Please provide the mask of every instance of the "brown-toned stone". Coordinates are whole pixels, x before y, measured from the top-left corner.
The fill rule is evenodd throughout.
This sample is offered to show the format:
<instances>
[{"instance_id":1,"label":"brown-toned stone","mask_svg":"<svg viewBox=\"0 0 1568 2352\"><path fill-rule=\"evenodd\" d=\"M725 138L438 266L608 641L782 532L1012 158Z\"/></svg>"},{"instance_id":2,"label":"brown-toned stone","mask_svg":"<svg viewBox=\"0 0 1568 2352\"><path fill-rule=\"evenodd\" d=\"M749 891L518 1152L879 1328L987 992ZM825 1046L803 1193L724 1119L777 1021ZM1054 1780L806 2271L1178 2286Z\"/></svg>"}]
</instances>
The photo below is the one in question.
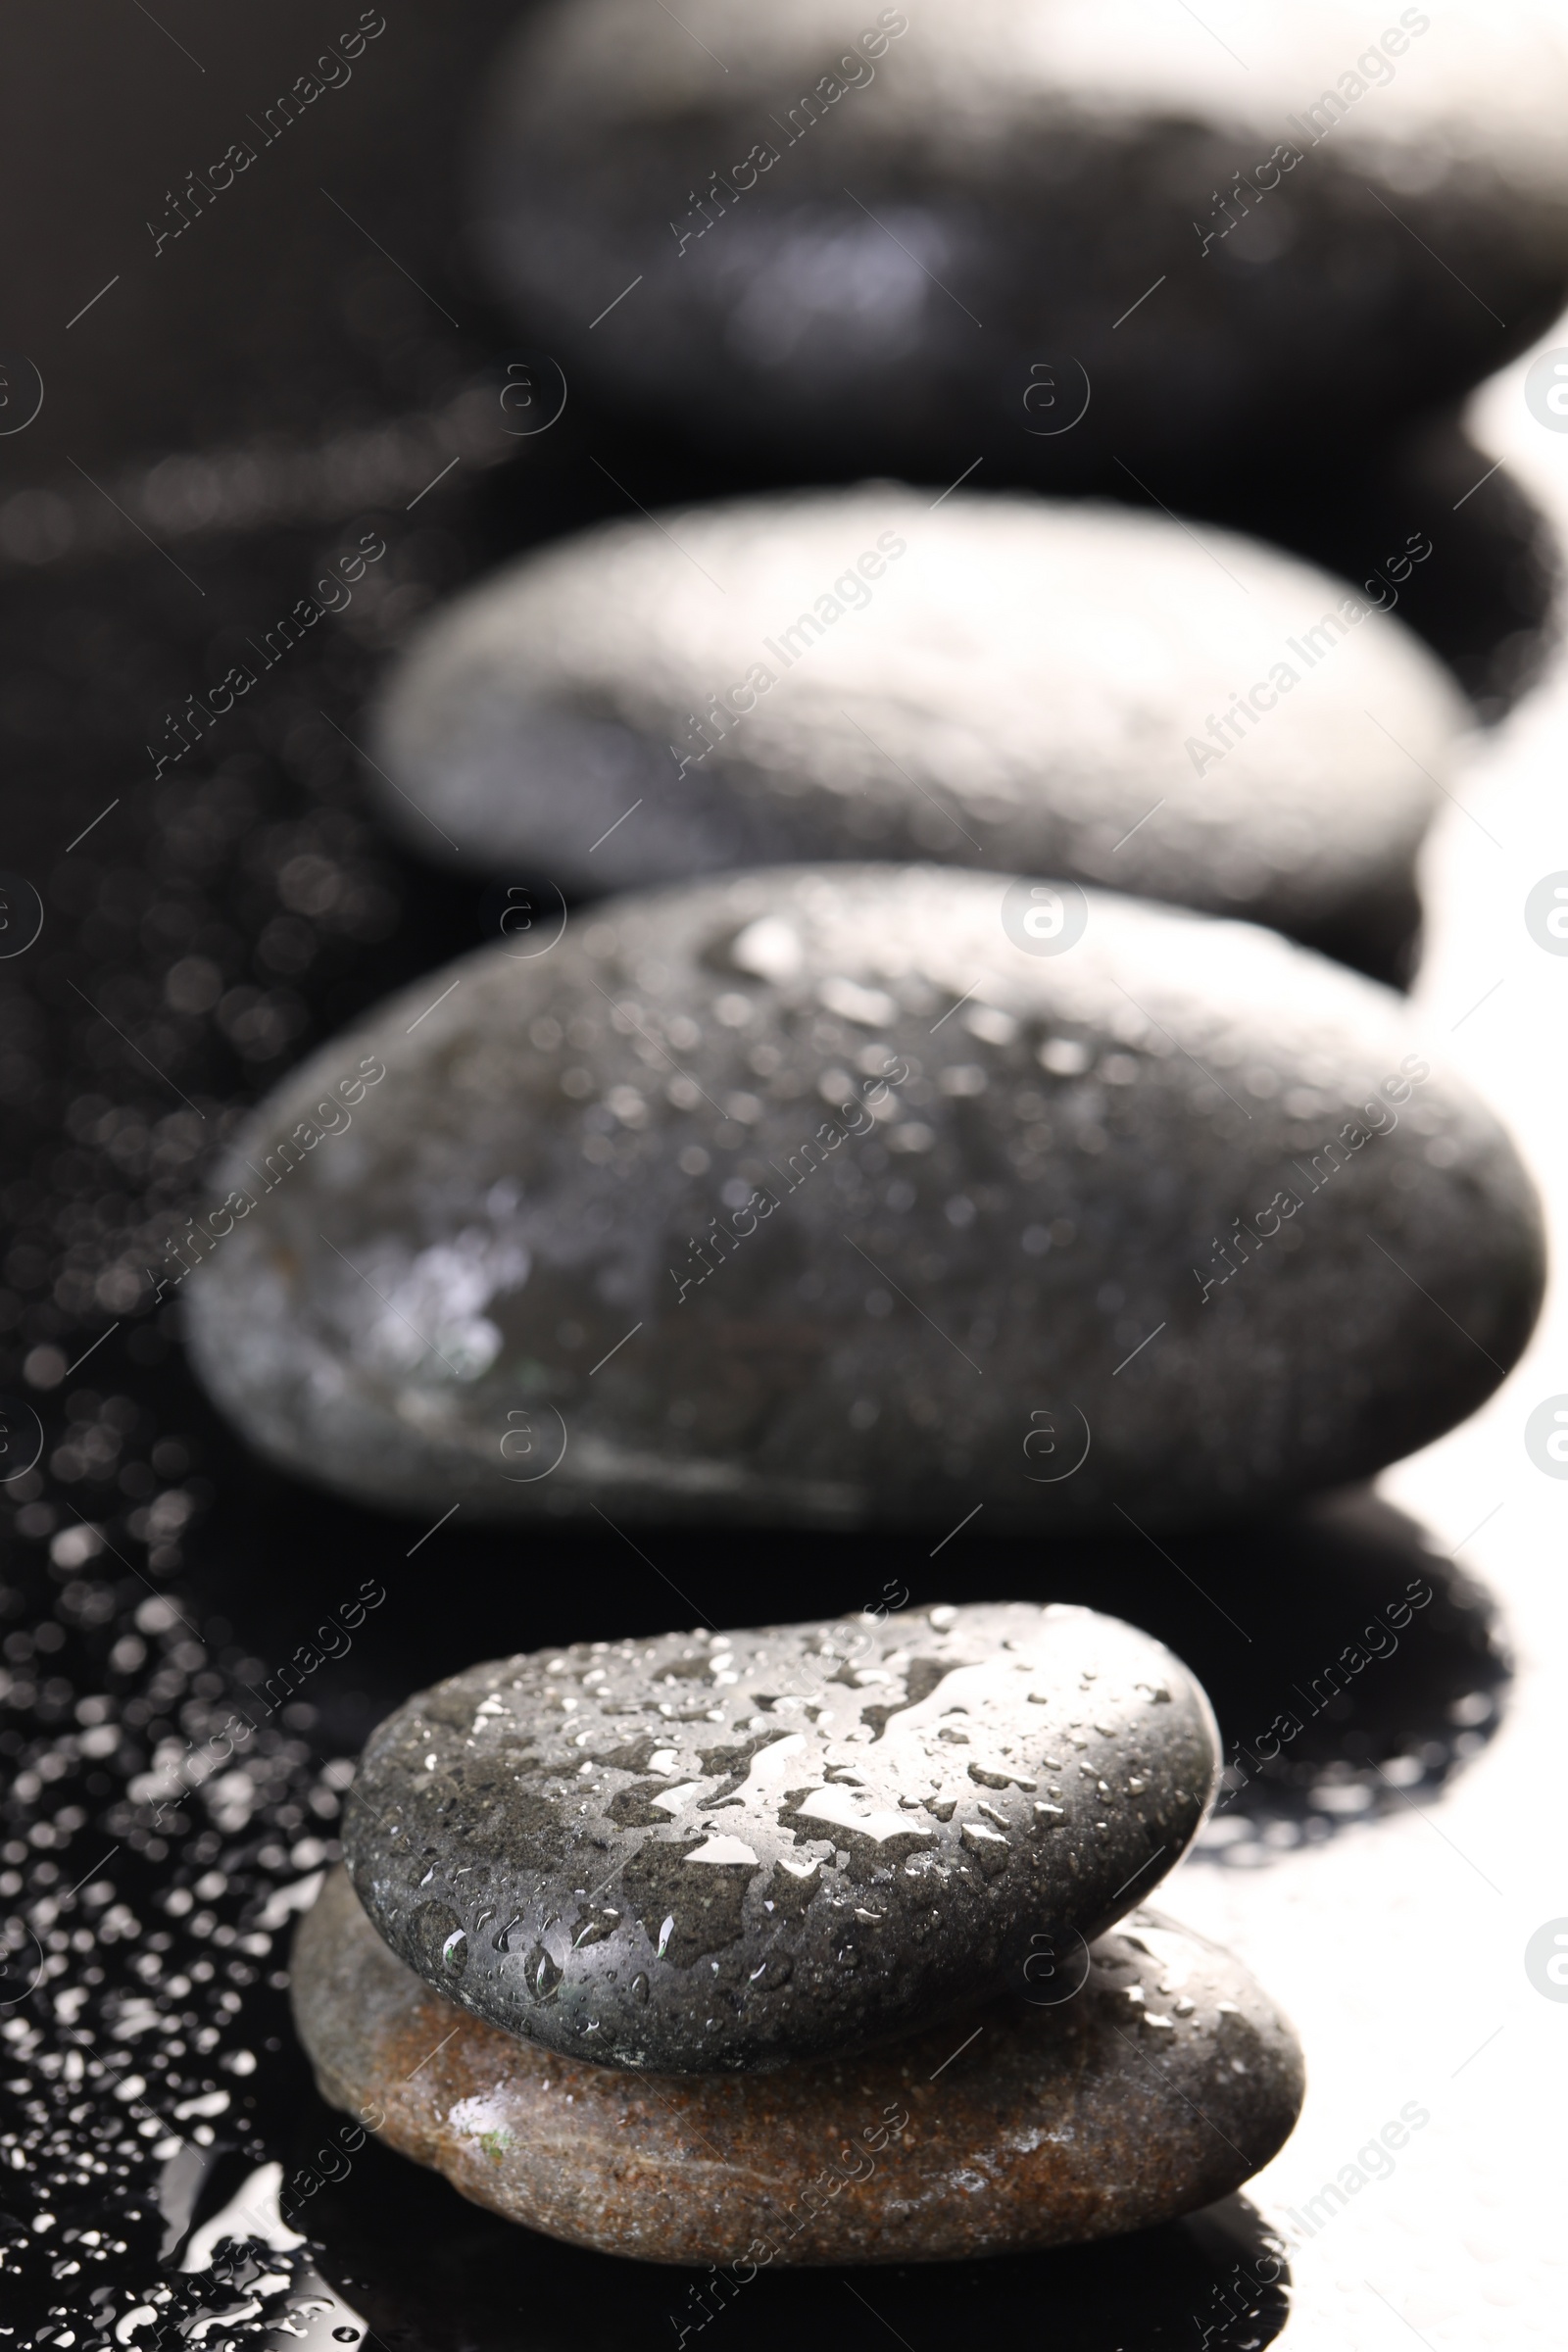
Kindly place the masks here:
<instances>
[{"instance_id":1,"label":"brown-toned stone","mask_svg":"<svg viewBox=\"0 0 1568 2352\"><path fill-rule=\"evenodd\" d=\"M301 1925L294 1949L294 2018L325 2099L360 2115L392 2146L440 2172L468 2199L550 2235L641 2260L752 2266L931 2261L1046 2247L1128 2231L1199 2209L1231 2192L1270 2159L1294 2126L1304 2086L1294 2032L1233 1957L1153 1911L1141 1910L1098 1942L1037 1953L1017 1992L929 2032L862 2055L747 2076L658 2076L575 2063L480 2022L424 1984L381 1942L340 1870Z\"/></svg>"}]
</instances>

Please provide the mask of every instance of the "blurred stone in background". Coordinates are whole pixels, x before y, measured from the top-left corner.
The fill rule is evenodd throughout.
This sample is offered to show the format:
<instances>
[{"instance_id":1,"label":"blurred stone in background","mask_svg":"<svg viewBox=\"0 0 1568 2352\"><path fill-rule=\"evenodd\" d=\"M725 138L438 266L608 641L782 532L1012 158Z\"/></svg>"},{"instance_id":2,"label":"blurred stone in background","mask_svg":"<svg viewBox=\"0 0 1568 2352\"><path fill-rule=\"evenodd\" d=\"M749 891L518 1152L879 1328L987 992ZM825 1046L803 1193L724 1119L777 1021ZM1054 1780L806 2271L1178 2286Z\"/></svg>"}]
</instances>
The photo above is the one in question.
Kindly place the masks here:
<instances>
[{"instance_id":1,"label":"blurred stone in background","mask_svg":"<svg viewBox=\"0 0 1568 2352\"><path fill-rule=\"evenodd\" d=\"M439 611L393 672L374 736L375 790L389 826L434 862L551 877L575 897L750 864L876 857L1066 877L1273 925L1390 979L1407 971L1419 917L1413 859L1456 760L1467 714L1446 677L1396 615L1404 589L1436 552L1431 536L1413 531L1364 579L1334 579L1248 539L1104 504L956 493L933 508L928 492L877 485L681 510L582 535L512 566Z\"/></svg>"},{"instance_id":2,"label":"blurred stone in background","mask_svg":"<svg viewBox=\"0 0 1568 2352\"><path fill-rule=\"evenodd\" d=\"M1268 14L1220 6L1202 18L1145 0L1089 8L1058 0L933 0L913 13L802 0L760 15L744 0L698 0L679 17L637 0L560 0L526 24L499 70L480 186L484 246L496 285L590 380L723 444L788 449L798 466L891 465L945 480L987 455L1055 487L1140 473L1171 504L1201 503L1266 453L1287 464L1450 401L1541 332L1568 291L1568 168L1558 129L1568 95L1568 50L1533 13L1505 6L1403 14L1383 33L1346 5Z\"/></svg>"}]
</instances>

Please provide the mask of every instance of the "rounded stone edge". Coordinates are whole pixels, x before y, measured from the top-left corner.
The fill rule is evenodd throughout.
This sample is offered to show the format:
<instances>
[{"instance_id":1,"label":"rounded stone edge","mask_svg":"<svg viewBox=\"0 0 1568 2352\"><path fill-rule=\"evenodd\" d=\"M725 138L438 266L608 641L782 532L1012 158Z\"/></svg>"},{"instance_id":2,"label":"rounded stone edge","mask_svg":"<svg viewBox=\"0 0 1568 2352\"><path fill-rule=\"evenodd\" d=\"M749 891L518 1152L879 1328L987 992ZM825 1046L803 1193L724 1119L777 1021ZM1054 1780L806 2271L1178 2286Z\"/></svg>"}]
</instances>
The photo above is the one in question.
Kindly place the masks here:
<instances>
[{"instance_id":1,"label":"rounded stone edge","mask_svg":"<svg viewBox=\"0 0 1568 2352\"><path fill-rule=\"evenodd\" d=\"M988 1923L978 1956L987 1984L978 1994L938 1979L921 2006L921 2022L887 2018L887 2002L868 1992L847 2021L791 2024L804 2045L798 2060L777 2056L777 2026L737 2023L716 2047L688 2033L673 2070L685 2077L749 2076L887 2048L978 2009L1026 1974L1039 1930L1083 1944L1107 1933L1143 1902L1196 1843L1216 1803L1225 1755L1217 1719L1202 1682L1174 1650L1138 1626L1076 1603L1066 1608L1097 1623L1102 1643L1129 1637L1141 1646L1145 1667L1167 1684L1185 1753L1169 1761L1192 1788L1183 1825L1164 1824L1166 1840L1115 1889L1091 1906L1078 1893L1077 1868L1055 1897L1043 1886L1013 1896L1013 1909ZM480 1674L509 1671L522 1659L484 1661L411 1694L371 1731L361 1756L360 1783L376 1787L376 1803L360 1805L351 1791L343 1821L344 1869L380 1940L436 1993L484 2025L572 2064L595 2064L581 2042L584 2010L604 2015L604 1989L575 1984L570 2001L524 2002L514 1974L506 1983L492 1966L448 1992L423 1972L416 1934L418 1900L392 1884L398 1860L383 1839L382 1808L400 1810L394 1762L390 1788L374 1777L414 1720L433 1710L444 1726L443 1704ZM664 1994L673 1983L675 2008L692 1999L696 1965L678 1966L647 1941L620 1961L657 1986L661 2028L673 2031ZM432 1902L451 1902L454 1926L463 1926L463 1903L434 1870L426 1874ZM619 2053L605 2064L654 2076L667 2070ZM767 1640L803 1630L783 1625L745 1630ZM575 1643L533 1654L540 1659L571 1658ZM470 1912L465 1932L470 1949L483 1942ZM948 1858L960 1864L965 1856L955 1842ZM1045 1604L1044 1616L1065 1604Z\"/></svg>"},{"instance_id":2,"label":"rounded stone edge","mask_svg":"<svg viewBox=\"0 0 1568 2352\"><path fill-rule=\"evenodd\" d=\"M1032 2040L1047 2080L1009 2123L998 2113L1003 2077L978 2034L951 2051L952 2026L863 2058L756 2078L646 2078L561 2059L475 2021L419 1981L380 1941L339 1868L295 1933L290 2003L323 2099L356 2115L389 2146L439 2173L466 2198L524 2227L598 2251L646 2261L795 2267L949 2260L1085 2242L1179 2219L1233 2193L1274 2157L1295 2127L1305 2090L1303 2056L1292 2027L1234 1957L1160 1914L1142 1910L1093 1948L1098 1974L1133 1974L1133 1986L1096 1987L1093 2001L1125 2000L1131 2032L1073 2002L1046 2009L1013 1999L979 2014L1004 2048ZM1229 2055L1180 2073L1181 2026L1150 2002L1172 1977L1171 1944L1185 1945L1215 1987L1215 2023ZM833 2127L814 2132L779 2103L816 2080L832 2091ZM975 2144L963 2151L993 2192L979 2199L939 2137L968 2125ZM583 2146L583 2125L615 2134L612 2162ZM787 2210L774 2192L793 2170L809 2178ZM1165 1947L1135 1959L1127 1940L1152 1934ZM1015 2160L1009 2176L995 2179L998 2146Z\"/></svg>"},{"instance_id":3,"label":"rounded stone edge","mask_svg":"<svg viewBox=\"0 0 1568 2352\"><path fill-rule=\"evenodd\" d=\"M822 516L908 530L928 513L927 501L904 481L865 479L837 490L796 489L678 505L647 522L597 522L511 558L423 620L377 690L368 719L377 771L368 780L388 823L417 856L442 858L420 808L433 793L458 837L457 854L472 871L548 873L587 900L643 886L697 881L733 867L863 862L864 846L832 831L834 796L825 785L838 738L809 708L798 718L815 792L808 813L768 794L773 763L721 742L712 774L670 781L662 765L685 698L673 683L642 710L589 715L595 673L571 668L570 635L540 658L520 650L534 633L532 606L544 606L560 584L571 595L596 566L662 558L658 531L690 546L746 527L759 537L817 529ZM519 776L531 723L590 746L607 728L649 772L662 774L662 804L686 820L683 853L664 842L646 866L635 861L595 870L530 814L520 785L498 839L490 810L483 844L472 820L440 797L454 744L462 760L487 757L468 727L509 643L518 647L500 695L512 712ZM1418 783L1401 777L1402 807L1387 816L1381 865L1358 878L1349 870L1274 876L1240 906L1185 865L1174 888L1161 887L1162 854L1123 888L1138 899L1263 924L1385 977L1398 974L1420 921L1416 860L1440 802L1441 782ZM1177 547L1179 524L1109 501L1045 499L1010 490L958 492L943 526L992 538L1000 561L1013 560L1012 535L1033 523L1049 550L1053 535L1102 531L1107 558L1135 568L1143 552ZM999 863L1061 874L1093 889L1113 887L1101 861L1073 854L1069 817L1047 791L971 853L961 833L945 841L943 861L981 872ZM1204 540L1274 609L1283 635L1295 606L1332 605L1358 591L1327 564L1232 527L1207 526ZM1447 666L1401 620L1381 648L1387 686L1405 698L1422 691L1432 700L1424 755L1441 775L1453 766L1466 723L1463 698ZM918 822L929 804L895 793L883 862L929 860ZM1375 788L1392 795L1400 764L1396 756ZM725 840L748 825L746 853L737 858ZM743 665L745 631L724 658ZM635 657L646 662L659 649L651 638Z\"/></svg>"}]
</instances>

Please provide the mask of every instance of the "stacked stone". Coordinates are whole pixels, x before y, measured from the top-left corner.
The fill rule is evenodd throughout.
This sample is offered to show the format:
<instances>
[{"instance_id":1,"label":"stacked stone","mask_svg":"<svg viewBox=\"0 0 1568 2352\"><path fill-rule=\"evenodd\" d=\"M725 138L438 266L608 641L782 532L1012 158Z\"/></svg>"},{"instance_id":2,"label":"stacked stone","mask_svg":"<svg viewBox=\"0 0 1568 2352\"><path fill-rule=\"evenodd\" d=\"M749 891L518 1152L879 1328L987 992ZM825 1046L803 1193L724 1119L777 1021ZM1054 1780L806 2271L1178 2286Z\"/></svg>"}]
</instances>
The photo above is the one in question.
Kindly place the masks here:
<instances>
[{"instance_id":1,"label":"stacked stone","mask_svg":"<svg viewBox=\"0 0 1568 2352\"><path fill-rule=\"evenodd\" d=\"M1142 1904L1202 1822L1220 1760L1211 1710L1182 1664L1145 1634L1086 1609L1012 1603L573 1646L478 1665L410 1699L369 1740L344 1821L347 1862L302 1926L295 1955L295 2017L323 2093L483 2205L549 2233L621 2255L742 2266L930 2260L1042 2247L1149 2226L1214 2202L1268 2161L1296 2122L1303 2077L1295 2035L1237 1961Z\"/></svg>"}]
</instances>

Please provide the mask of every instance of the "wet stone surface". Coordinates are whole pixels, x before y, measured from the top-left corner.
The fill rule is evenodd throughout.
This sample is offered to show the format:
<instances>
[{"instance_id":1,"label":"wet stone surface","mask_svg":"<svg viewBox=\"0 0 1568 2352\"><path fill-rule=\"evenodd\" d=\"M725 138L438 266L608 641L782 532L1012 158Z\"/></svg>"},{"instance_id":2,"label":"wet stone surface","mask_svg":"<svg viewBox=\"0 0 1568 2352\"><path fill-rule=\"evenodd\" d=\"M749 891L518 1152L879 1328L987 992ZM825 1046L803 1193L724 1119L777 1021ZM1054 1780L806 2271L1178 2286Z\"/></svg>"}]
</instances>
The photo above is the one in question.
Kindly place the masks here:
<instances>
[{"instance_id":1,"label":"wet stone surface","mask_svg":"<svg viewBox=\"0 0 1568 2352\"><path fill-rule=\"evenodd\" d=\"M1095 1936L1171 1868L1202 1819L1218 1766L1218 1735L1201 1690L1159 1641L1088 1610L1012 1603L732 1633L583 1644L477 1666L410 1699L368 1740L345 1828L349 1869L378 1930L418 1974L501 2029L603 2065L694 2073L765 2067L882 2040L989 1998L1018 1967L1034 1934Z\"/></svg>"},{"instance_id":2,"label":"wet stone surface","mask_svg":"<svg viewBox=\"0 0 1568 2352\"><path fill-rule=\"evenodd\" d=\"M642 2260L751 2266L949 2260L1078 2241L1163 2222L1232 2192L1277 2150L1297 2119L1304 2082L1295 2034L1237 1960L1157 1913L1144 1910L1096 1942L1054 1946L1051 1966L981 2011L870 2053L741 2080L639 2075L565 2061L470 2019L416 1977L378 1940L342 1873L334 1875L295 1939L293 2007L324 2098L368 2120L389 2144L444 2173L466 2196L537 2230Z\"/></svg>"},{"instance_id":3,"label":"wet stone surface","mask_svg":"<svg viewBox=\"0 0 1568 2352\"><path fill-rule=\"evenodd\" d=\"M835 1524L987 1519L1045 1530L1207 1520L1371 1474L1474 1410L1519 1351L1539 1304L1543 1257L1535 1196L1503 1130L1466 1087L1434 1069L1396 998L1261 931L1134 902L938 868L780 869L607 903L522 957L506 942L424 979L319 1052L264 1105L217 1172L220 1201L180 1263L195 1363L218 1402L271 1460L382 1507L517 1518L564 1515Z\"/></svg>"},{"instance_id":4,"label":"wet stone surface","mask_svg":"<svg viewBox=\"0 0 1568 2352\"><path fill-rule=\"evenodd\" d=\"M1070 877L1269 923L1298 935L1355 938L1363 959L1390 964L1417 919L1412 861L1464 721L1461 700L1436 661L1390 612L1400 590L1380 578L1356 589L1250 541L1119 510L956 494L933 513L928 493L879 488L730 503L604 528L527 558L442 610L414 642L383 703L376 743L385 814L416 851L553 879L575 895L771 861L933 856L948 864ZM1434 553L1419 530L1394 560L1401 582Z\"/></svg>"},{"instance_id":5,"label":"wet stone surface","mask_svg":"<svg viewBox=\"0 0 1568 2352\"><path fill-rule=\"evenodd\" d=\"M1218 1737L1203 1693L1170 1651L1134 1629L1086 1610L1013 1603L656 1640L585 1644L479 1665L412 1698L368 1742L345 1831L354 1883L386 1940L429 1982L505 2030L602 2065L682 2072L765 2067L876 2042L990 1997L1019 1969L1033 1935L1095 1935L1169 1870L1199 1827L1218 1766Z\"/></svg>"}]
</instances>

